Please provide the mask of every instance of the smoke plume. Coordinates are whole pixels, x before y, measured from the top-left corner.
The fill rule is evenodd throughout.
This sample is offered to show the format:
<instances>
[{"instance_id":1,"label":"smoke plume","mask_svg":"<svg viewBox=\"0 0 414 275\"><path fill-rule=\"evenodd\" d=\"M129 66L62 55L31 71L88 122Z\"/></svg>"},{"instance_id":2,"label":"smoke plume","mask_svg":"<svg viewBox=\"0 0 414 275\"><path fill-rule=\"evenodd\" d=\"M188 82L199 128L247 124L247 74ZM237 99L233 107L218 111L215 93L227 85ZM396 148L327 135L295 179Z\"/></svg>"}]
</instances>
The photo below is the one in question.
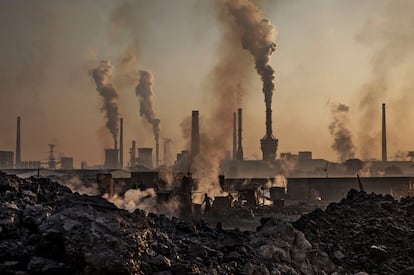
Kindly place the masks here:
<instances>
[{"instance_id":1,"label":"smoke plume","mask_svg":"<svg viewBox=\"0 0 414 275\"><path fill-rule=\"evenodd\" d=\"M355 158L354 153L355 148L352 141L351 134L349 128L347 116L349 109L348 105L340 104L331 104L331 109L332 121L329 126L329 130L334 139L334 141L331 147L338 153L338 158L341 162L345 162L346 160Z\"/></svg>"},{"instance_id":2,"label":"smoke plume","mask_svg":"<svg viewBox=\"0 0 414 275\"><path fill-rule=\"evenodd\" d=\"M229 20L233 20L236 32L237 32L240 38L243 49L248 50L254 58L256 71L261 77L263 84L263 91L265 98L266 108L271 108L272 98L274 87L274 70L269 64L271 55L275 50L276 46L274 42L276 32L275 31L275 27L266 19L264 19L261 11L252 1L244 0L228 0L226 1L219 1L226 14L229 16Z\"/></svg>"},{"instance_id":3,"label":"smoke plume","mask_svg":"<svg viewBox=\"0 0 414 275\"><path fill-rule=\"evenodd\" d=\"M219 192L218 178L220 163L231 143L233 118L232 114L242 103L243 97L247 92L245 87L250 79L254 62L257 72L263 80L263 91L265 95L266 106L271 106L271 100L274 87L273 81L275 73L269 64L270 56L274 49L273 39L275 34L274 28L268 21L264 19L261 11L253 2L246 0L215 0L217 18L222 30L222 35L219 46L218 53L219 61L214 68L211 75L213 106L210 117L199 125L208 125L200 128L200 153L192 165L192 169L196 174L199 180L199 188L205 192ZM248 53L254 56L253 60Z\"/></svg>"},{"instance_id":4,"label":"smoke plume","mask_svg":"<svg viewBox=\"0 0 414 275\"><path fill-rule=\"evenodd\" d=\"M119 115L118 110L118 93L116 89L109 81L112 76L112 71L113 67L109 61L103 59L98 67L90 71L90 74L93 78L97 86L97 90L102 97L104 101L102 106L101 111L105 112L107 120L106 125L113 137L114 143L117 148L118 123L118 119Z\"/></svg>"},{"instance_id":5,"label":"smoke plume","mask_svg":"<svg viewBox=\"0 0 414 275\"><path fill-rule=\"evenodd\" d=\"M389 89L393 86L392 77L396 69L406 61L413 57L412 50L414 46L414 17L411 15L414 8L414 1L398 0L390 2L378 19L370 19L357 37L359 41L375 48L371 58L371 77L362 87L360 91L360 101L359 108L361 111L360 127L361 145L361 153L363 157L368 157L375 152L374 148L379 148L380 134L379 127L381 104L389 92ZM403 104L398 107L400 109L412 108L407 104Z\"/></svg>"},{"instance_id":6,"label":"smoke plume","mask_svg":"<svg viewBox=\"0 0 414 275\"><path fill-rule=\"evenodd\" d=\"M131 189L127 190L123 196L115 195L111 197L107 194L102 195L104 198L113 203L119 208L125 209L132 212L138 209L142 210L148 213L154 213L163 214L170 217L179 215L180 204L177 198L173 198L167 202L159 203L157 199L156 193L154 189L150 188L151 189L143 190Z\"/></svg>"},{"instance_id":7,"label":"smoke plume","mask_svg":"<svg viewBox=\"0 0 414 275\"><path fill-rule=\"evenodd\" d=\"M160 121L156 116L154 111L153 94L152 86L153 80L153 75L149 72L141 69L140 74L140 79L139 83L136 88L136 94L140 99L140 115L144 117L152 126L156 144L158 144L159 139L160 129L159 125Z\"/></svg>"},{"instance_id":8,"label":"smoke plume","mask_svg":"<svg viewBox=\"0 0 414 275\"><path fill-rule=\"evenodd\" d=\"M70 188L72 192L77 192L82 195L82 194L86 194L92 196L97 195L99 194L99 190L98 186L96 182L88 183L90 182L84 182L77 176L73 176L65 181L64 184L65 185Z\"/></svg>"}]
</instances>

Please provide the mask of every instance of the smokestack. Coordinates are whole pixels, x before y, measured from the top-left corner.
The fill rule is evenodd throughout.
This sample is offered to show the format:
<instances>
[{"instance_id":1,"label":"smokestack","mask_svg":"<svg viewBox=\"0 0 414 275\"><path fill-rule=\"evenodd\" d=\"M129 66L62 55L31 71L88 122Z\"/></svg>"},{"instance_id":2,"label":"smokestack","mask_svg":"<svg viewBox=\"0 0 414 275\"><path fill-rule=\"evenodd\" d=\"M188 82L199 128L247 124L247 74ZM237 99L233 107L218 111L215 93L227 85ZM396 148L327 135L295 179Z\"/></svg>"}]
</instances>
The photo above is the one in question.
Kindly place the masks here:
<instances>
[{"instance_id":1,"label":"smokestack","mask_svg":"<svg viewBox=\"0 0 414 275\"><path fill-rule=\"evenodd\" d=\"M119 165L122 170L123 166L123 118L120 118L120 151L119 155L120 153L119 160Z\"/></svg>"},{"instance_id":2,"label":"smokestack","mask_svg":"<svg viewBox=\"0 0 414 275\"><path fill-rule=\"evenodd\" d=\"M243 156L242 139L242 109L240 108L238 108L238 142L237 159L239 160L243 160Z\"/></svg>"},{"instance_id":3,"label":"smokestack","mask_svg":"<svg viewBox=\"0 0 414 275\"><path fill-rule=\"evenodd\" d=\"M136 163L136 141L132 141L132 146L130 150L130 167L134 166Z\"/></svg>"},{"instance_id":4,"label":"smokestack","mask_svg":"<svg viewBox=\"0 0 414 275\"><path fill-rule=\"evenodd\" d=\"M236 112L233 112L233 156L233 160L236 160L237 158L237 116Z\"/></svg>"},{"instance_id":5,"label":"smokestack","mask_svg":"<svg viewBox=\"0 0 414 275\"><path fill-rule=\"evenodd\" d=\"M266 108L266 133L265 137L261 139L261 148L263 156L263 160L267 161L271 161L276 159L276 153L278 145L278 140L273 137L272 130L272 111L270 106L269 106L267 107Z\"/></svg>"},{"instance_id":6,"label":"smokestack","mask_svg":"<svg viewBox=\"0 0 414 275\"><path fill-rule=\"evenodd\" d=\"M156 144L156 149L155 147L156 151L156 163L155 167L156 169L159 165L159 143L157 139Z\"/></svg>"},{"instance_id":7,"label":"smokestack","mask_svg":"<svg viewBox=\"0 0 414 275\"><path fill-rule=\"evenodd\" d=\"M199 111L192 111L192 116L191 143L191 160L193 161L196 156L198 155L199 151Z\"/></svg>"},{"instance_id":8,"label":"smokestack","mask_svg":"<svg viewBox=\"0 0 414 275\"><path fill-rule=\"evenodd\" d=\"M386 132L386 118L385 103L383 103L382 106L382 161L387 161L387 149Z\"/></svg>"},{"instance_id":9,"label":"smokestack","mask_svg":"<svg viewBox=\"0 0 414 275\"><path fill-rule=\"evenodd\" d=\"M16 143L16 161L15 166L16 168L20 168L21 160L21 145L20 128L20 116L18 116L17 119L17 126Z\"/></svg>"}]
</instances>

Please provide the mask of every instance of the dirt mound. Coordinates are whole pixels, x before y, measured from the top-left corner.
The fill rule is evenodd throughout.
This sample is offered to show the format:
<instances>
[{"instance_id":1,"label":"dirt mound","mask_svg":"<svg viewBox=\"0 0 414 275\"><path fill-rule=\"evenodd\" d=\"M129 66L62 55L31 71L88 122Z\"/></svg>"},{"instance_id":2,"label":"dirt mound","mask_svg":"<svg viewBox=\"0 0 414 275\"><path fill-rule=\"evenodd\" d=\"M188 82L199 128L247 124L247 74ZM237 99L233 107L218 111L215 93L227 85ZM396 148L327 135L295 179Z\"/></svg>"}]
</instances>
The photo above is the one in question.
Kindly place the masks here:
<instances>
[{"instance_id":1,"label":"dirt mound","mask_svg":"<svg viewBox=\"0 0 414 275\"><path fill-rule=\"evenodd\" d=\"M100 197L81 195L71 192L68 188L45 179L34 178L23 180L16 177L0 174L0 274L7 274L198 274L319 274L320 269L330 273L335 267L326 255L314 249L301 232L293 228L291 224L274 219L263 219L262 224L257 232L244 232L237 230L223 230L219 225L213 228L203 221L186 221L153 214L146 215L143 211L138 210L132 213L117 208L111 203Z\"/></svg>"},{"instance_id":2,"label":"dirt mound","mask_svg":"<svg viewBox=\"0 0 414 275\"><path fill-rule=\"evenodd\" d=\"M368 194L351 189L346 198L338 203L333 203L328 206L325 211L318 209L302 217L294 223L295 228L303 232L312 245L326 252L335 264L344 272L352 272L363 271L374 274L414 274L414 198L406 198L398 201L387 195Z\"/></svg>"}]
</instances>

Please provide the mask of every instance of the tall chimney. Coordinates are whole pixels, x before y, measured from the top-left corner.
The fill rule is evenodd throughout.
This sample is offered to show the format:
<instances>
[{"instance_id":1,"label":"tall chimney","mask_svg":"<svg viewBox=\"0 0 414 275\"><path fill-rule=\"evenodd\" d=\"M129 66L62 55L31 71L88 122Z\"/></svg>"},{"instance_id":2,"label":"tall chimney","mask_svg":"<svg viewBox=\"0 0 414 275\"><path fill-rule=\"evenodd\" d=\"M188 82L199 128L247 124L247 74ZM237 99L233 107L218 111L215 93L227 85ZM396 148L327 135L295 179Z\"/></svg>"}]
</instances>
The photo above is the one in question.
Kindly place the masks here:
<instances>
[{"instance_id":1,"label":"tall chimney","mask_svg":"<svg viewBox=\"0 0 414 275\"><path fill-rule=\"evenodd\" d=\"M192 119L191 138L191 160L192 162L197 155L198 155L199 151L199 111L192 111Z\"/></svg>"},{"instance_id":2,"label":"tall chimney","mask_svg":"<svg viewBox=\"0 0 414 275\"><path fill-rule=\"evenodd\" d=\"M133 167L136 163L136 141L134 141L136 140L132 141L132 146L130 150L130 167Z\"/></svg>"},{"instance_id":3,"label":"tall chimney","mask_svg":"<svg viewBox=\"0 0 414 275\"><path fill-rule=\"evenodd\" d=\"M120 152L119 159L119 165L122 170L123 168L123 118L120 118L120 149L119 147L120 151L118 152Z\"/></svg>"},{"instance_id":4,"label":"tall chimney","mask_svg":"<svg viewBox=\"0 0 414 275\"><path fill-rule=\"evenodd\" d=\"M237 158L239 160L243 160L243 156L242 139L242 109L240 108L238 108L238 141Z\"/></svg>"},{"instance_id":5,"label":"tall chimney","mask_svg":"<svg viewBox=\"0 0 414 275\"><path fill-rule=\"evenodd\" d=\"M157 139L155 150L156 150L156 160L155 167L156 169L159 165L159 143Z\"/></svg>"},{"instance_id":6,"label":"tall chimney","mask_svg":"<svg viewBox=\"0 0 414 275\"><path fill-rule=\"evenodd\" d=\"M382 106L382 161L387 161L387 149L386 132L386 118L385 103L383 103Z\"/></svg>"},{"instance_id":7,"label":"tall chimney","mask_svg":"<svg viewBox=\"0 0 414 275\"><path fill-rule=\"evenodd\" d=\"M272 111L270 107L266 107L266 135L261 140L261 148L263 156L263 160L267 161L271 161L276 159L276 153L278 145L278 140L273 137L272 130Z\"/></svg>"},{"instance_id":8,"label":"tall chimney","mask_svg":"<svg viewBox=\"0 0 414 275\"><path fill-rule=\"evenodd\" d=\"M20 116L18 116L17 119L17 127L16 144L16 155L15 164L15 168L20 168L21 164L21 144L20 127Z\"/></svg>"},{"instance_id":9,"label":"tall chimney","mask_svg":"<svg viewBox=\"0 0 414 275\"><path fill-rule=\"evenodd\" d=\"M235 160L237 159L237 113L235 112L233 112L233 153L232 157L234 161Z\"/></svg>"},{"instance_id":10,"label":"tall chimney","mask_svg":"<svg viewBox=\"0 0 414 275\"><path fill-rule=\"evenodd\" d=\"M163 164L167 166L168 165L167 148L167 143L168 143L166 139L164 139L163 148Z\"/></svg>"}]
</instances>

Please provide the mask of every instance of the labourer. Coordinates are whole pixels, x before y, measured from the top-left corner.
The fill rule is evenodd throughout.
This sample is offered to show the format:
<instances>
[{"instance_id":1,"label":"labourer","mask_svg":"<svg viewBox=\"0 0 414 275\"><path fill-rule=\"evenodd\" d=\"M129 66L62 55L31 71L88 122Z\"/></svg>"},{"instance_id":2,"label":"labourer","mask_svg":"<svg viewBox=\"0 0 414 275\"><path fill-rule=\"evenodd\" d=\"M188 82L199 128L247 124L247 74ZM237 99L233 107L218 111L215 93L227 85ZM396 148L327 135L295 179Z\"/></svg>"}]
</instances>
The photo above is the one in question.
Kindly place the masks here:
<instances>
[{"instance_id":1,"label":"labourer","mask_svg":"<svg viewBox=\"0 0 414 275\"><path fill-rule=\"evenodd\" d=\"M188 175L184 175L182 179L181 186L181 203L182 213L180 213L184 216L191 214L191 210L192 200L191 195L192 197L192 188L193 180L190 172L186 174Z\"/></svg>"},{"instance_id":2,"label":"labourer","mask_svg":"<svg viewBox=\"0 0 414 275\"><path fill-rule=\"evenodd\" d=\"M210 212L212 199L205 193L205 197L203 203L205 203L205 207L204 216L207 216L209 212Z\"/></svg>"}]
</instances>

